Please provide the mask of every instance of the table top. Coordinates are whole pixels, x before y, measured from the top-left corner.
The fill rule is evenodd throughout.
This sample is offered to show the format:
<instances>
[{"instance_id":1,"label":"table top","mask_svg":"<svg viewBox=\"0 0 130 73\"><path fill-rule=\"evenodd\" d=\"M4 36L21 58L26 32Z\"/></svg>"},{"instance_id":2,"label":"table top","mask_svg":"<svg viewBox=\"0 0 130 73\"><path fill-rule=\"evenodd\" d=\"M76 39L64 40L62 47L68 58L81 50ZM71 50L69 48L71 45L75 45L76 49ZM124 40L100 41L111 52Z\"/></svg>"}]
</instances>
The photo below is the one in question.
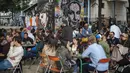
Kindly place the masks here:
<instances>
[{"instance_id":1,"label":"table top","mask_svg":"<svg viewBox=\"0 0 130 73\"><path fill-rule=\"evenodd\" d=\"M21 45L24 47L34 47L36 45Z\"/></svg>"}]
</instances>

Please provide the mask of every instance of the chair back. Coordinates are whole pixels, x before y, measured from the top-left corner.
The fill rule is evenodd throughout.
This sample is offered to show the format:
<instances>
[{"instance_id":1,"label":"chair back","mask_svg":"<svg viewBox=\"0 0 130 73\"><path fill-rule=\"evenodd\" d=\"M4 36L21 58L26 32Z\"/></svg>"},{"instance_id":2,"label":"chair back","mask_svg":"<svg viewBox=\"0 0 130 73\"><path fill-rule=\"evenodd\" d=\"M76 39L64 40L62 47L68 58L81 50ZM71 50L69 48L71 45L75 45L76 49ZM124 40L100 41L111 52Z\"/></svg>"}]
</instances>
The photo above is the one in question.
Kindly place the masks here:
<instances>
[{"instance_id":1,"label":"chair back","mask_svg":"<svg viewBox=\"0 0 130 73\"><path fill-rule=\"evenodd\" d=\"M55 72L62 73L60 72L64 71L63 65L59 57L55 56L48 56L49 60L50 60L51 64L49 68L50 70ZM57 65L56 63L56 67L54 63L54 62L57 63L62 67L57 66Z\"/></svg>"},{"instance_id":2,"label":"chair back","mask_svg":"<svg viewBox=\"0 0 130 73\"><path fill-rule=\"evenodd\" d=\"M59 57L55 56L48 56L49 58L49 60L54 61L60 61Z\"/></svg>"},{"instance_id":3,"label":"chair back","mask_svg":"<svg viewBox=\"0 0 130 73\"><path fill-rule=\"evenodd\" d=\"M20 73L23 73L22 68L21 60L15 67L9 68L7 69L9 70L13 70L13 73L16 73L16 70L19 69L20 71Z\"/></svg>"},{"instance_id":4,"label":"chair back","mask_svg":"<svg viewBox=\"0 0 130 73\"><path fill-rule=\"evenodd\" d=\"M108 58L103 58L105 59L100 59L98 63L107 63L111 60Z\"/></svg>"},{"instance_id":5,"label":"chair back","mask_svg":"<svg viewBox=\"0 0 130 73\"><path fill-rule=\"evenodd\" d=\"M43 62L44 62L45 57L46 58L49 64L49 60L48 55L44 54L46 53L40 53L39 51L39 54Z\"/></svg>"},{"instance_id":6,"label":"chair back","mask_svg":"<svg viewBox=\"0 0 130 73\"><path fill-rule=\"evenodd\" d=\"M43 53L39 53L40 57L46 57L47 55Z\"/></svg>"}]
</instances>

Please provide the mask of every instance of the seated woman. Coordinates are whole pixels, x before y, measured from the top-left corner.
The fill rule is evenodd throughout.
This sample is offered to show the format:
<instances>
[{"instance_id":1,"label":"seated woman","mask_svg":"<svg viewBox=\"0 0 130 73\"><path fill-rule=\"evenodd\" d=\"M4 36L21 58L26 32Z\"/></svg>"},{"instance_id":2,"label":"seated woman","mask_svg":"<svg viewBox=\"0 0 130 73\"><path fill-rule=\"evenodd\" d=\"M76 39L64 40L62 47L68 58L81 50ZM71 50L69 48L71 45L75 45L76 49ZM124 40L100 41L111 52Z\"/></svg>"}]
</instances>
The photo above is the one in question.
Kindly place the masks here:
<instances>
[{"instance_id":1,"label":"seated woman","mask_svg":"<svg viewBox=\"0 0 130 73\"><path fill-rule=\"evenodd\" d=\"M43 49L42 52L42 53L46 53L44 54L51 56L56 56L56 48L57 40L51 38L51 39L48 40L48 43L45 44ZM44 62L47 66L48 62L47 58L44 58ZM54 64L55 66L55 63Z\"/></svg>"},{"instance_id":2,"label":"seated woman","mask_svg":"<svg viewBox=\"0 0 130 73\"><path fill-rule=\"evenodd\" d=\"M67 47L71 54L71 56L76 56L74 55L78 54L78 40L75 38L73 38L73 39L72 47L70 42L67 43Z\"/></svg>"},{"instance_id":3,"label":"seated woman","mask_svg":"<svg viewBox=\"0 0 130 73\"><path fill-rule=\"evenodd\" d=\"M21 45L21 39L18 37L14 37L12 43L11 41L10 49L7 55L7 59L4 59L4 60L0 62L0 70L2 70L10 68L17 66L20 62L23 56L24 51Z\"/></svg>"},{"instance_id":4,"label":"seated woman","mask_svg":"<svg viewBox=\"0 0 130 73\"><path fill-rule=\"evenodd\" d=\"M73 38L73 42L71 47L71 45L70 42L67 43L67 47L70 53L70 52L72 57L74 57L74 58L72 58L75 61L77 60L77 58L75 58L79 54L79 51L78 51L78 45L80 45L78 44L78 39L77 38ZM76 64L74 65L74 73L76 73L78 71L78 66ZM74 57L75 56L75 57Z\"/></svg>"},{"instance_id":5,"label":"seated woman","mask_svg":"<svg viewBox=\"0 0 130 73\"><path fill-rule=\"evenodd\" d=\"M57 57L58 55L63 63L64 69L66 70L70 70L68 69L72 68L72 65L73 67L76 63L73 59L69 50L67 47L67 42L61 42L60 46L58 46L57 51L56 55L57 53ZM60 67L62 66L57 63L58 68L62 68Z\"/></svg>"},{"instance_id":6,"label":"seated woman","mask_svg":"<svg viewBox=\"0 0 130 73\"><path fill-rule=\"evenodd\" d=\"M123 33L122 35L121 33L121 44L125 47L126 47L130 48L130 43L129 45L130 40L128 34Z\"/></svg>"}]
</instances>

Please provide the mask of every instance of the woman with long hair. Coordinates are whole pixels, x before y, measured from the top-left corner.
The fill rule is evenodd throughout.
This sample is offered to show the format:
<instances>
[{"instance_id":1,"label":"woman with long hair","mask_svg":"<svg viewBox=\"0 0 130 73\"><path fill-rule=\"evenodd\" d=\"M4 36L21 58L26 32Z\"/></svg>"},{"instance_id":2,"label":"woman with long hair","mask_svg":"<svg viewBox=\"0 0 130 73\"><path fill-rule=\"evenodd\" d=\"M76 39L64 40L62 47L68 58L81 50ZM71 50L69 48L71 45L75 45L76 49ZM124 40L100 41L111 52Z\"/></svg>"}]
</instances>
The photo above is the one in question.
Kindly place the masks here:
<instances>
[{"instance_id":1,"label":"woman with long hair","mask_svg":"<svg viewBox=\"0 0 130 73\"><path fill-rule=\"evenodd\" d=\"M42 52L42 53L46 53L44 54L51 56L56 56L56 50L57 40L50 38L46 44L45 44L43 49ZM47 58L44 58L44 62L45 62L47 66L48 62Z\"/></svg>"}]
</instances>

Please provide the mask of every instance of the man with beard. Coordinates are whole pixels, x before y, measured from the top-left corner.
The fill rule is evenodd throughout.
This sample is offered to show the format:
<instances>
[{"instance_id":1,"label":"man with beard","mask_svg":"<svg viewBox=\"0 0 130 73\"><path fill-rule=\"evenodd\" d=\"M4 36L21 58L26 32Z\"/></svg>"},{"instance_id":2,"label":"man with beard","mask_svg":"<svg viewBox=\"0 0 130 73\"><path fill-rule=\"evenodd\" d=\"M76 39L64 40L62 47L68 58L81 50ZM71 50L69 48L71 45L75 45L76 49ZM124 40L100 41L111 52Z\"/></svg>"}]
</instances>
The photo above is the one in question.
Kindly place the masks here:
<instances>
[{"instance_id":1,"label":"man with beard","mask_svg":"<svg viewBox=\"0 0 130 73\"><path fill-rule=\"evenodd\" d=\"M109 36L108 43L111 48L111 52L113 50L114 46L115 46L120 43L118 38L115 37L115 33L114 32L110 32Z\"/></svg>"}]
</instances>

